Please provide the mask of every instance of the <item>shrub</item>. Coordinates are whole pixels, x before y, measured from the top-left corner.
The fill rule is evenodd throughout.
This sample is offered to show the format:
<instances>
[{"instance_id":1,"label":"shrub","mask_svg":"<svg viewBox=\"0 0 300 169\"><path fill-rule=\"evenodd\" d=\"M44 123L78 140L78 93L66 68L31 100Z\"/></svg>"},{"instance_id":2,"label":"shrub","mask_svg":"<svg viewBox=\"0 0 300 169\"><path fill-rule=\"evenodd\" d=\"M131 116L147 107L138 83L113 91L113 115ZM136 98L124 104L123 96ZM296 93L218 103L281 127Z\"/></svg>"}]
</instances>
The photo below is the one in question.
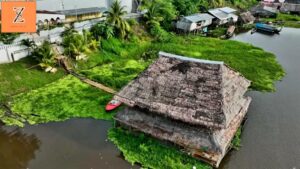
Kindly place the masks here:
<instances>
[{"instance_id":1,"label":"shrub","mask_svg":"<svg viewBox=\"0 0 300 169\"><path fill-rule=\"evenodd\" d=\"M138 23L136 19L128 19L127 21L130 26L134 26L139 24Z\"/></svg>"},{"instance_id":2,"label":"shrub","mask_svg":"<svg viewBox=\"0 0 300 169\"><path fill-rule=\"evenodd\" d=\"M96 40L100 40L102 36L105 40L106 39L112 38L115 34L115 32L114 27L106 23L99 23L95 25L90 29L92 30L90 30L93 36Z\"/></svg>"},{"instance_id":3,"label":"shrub","mask_svg":"<svg viewBox=\"0 0 300 169\"><path fill-rule=\"evenodd\" d=\"M155 26L151 27L150 32L150 34L156 38L159 42L168 42L166 41L170 40L170 34L159 26L160 25L155 24L157 25L153 25Z\"/></svg>"}]
</instances>

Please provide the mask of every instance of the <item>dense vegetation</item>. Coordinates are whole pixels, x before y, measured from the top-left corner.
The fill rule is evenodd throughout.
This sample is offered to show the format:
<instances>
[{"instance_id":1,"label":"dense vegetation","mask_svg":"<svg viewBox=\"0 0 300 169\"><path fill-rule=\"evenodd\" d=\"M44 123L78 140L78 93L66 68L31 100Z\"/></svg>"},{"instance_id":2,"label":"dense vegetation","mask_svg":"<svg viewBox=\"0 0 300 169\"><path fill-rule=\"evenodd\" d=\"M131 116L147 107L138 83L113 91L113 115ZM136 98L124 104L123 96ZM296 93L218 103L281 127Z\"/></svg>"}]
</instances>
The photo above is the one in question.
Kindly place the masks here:
<instances>
[{"instance_id":1,"label":"dense vegetation","mask_svg":"<svg viewBox=\"0 0 300 169\"><path fill-rule=\"evenodd\" d=\"M11 104L11 109L15 116L19 116L18 120L22 122L27 122L30 124L35 124L44 123L52 121L63 121L70 118L81 117L91 117L97 119L111 119L113 113L106 113L104 109L106 103L111 99L111 95L83 83L79 80L71 76L68 76L55 82L35 90L30 91L30 92L17 95L13 97L13 101ZM6 124L9 125L15 125L17 124L11 123Z\"/></svg>"},{"instance_id":2,"label":"dense vegetation","mask_svg":"<svg viewBox=\"0 0 300 169\"><path fill-rule=\"evenodd\" d=\"M7 64L0 64L0 102L2 102L8 99L8 97L15 95L19 93L26 92L30 90L38 88L54 81L55 81L60 78L64 75L63 71L59 70L56 74L52 74L46 73L35 67L30 69L29 68L37 64L39 64L32 59L30 58L26 58L24 59L13 63Z\"/></svg>"},{"instance_id":3,"label":"dense vegetation","mask_svg":"<svg viewBox=\"0 0 300 169\"><path fill-rule=\"evenodd\" d=\"M99 63L90 63L94 65L99 65L91 69L82 71L83 74L97 81L116 88L120 88L142 71L142 68L146 68L157 56L158 51L163 51L176 54L203 59L223 61L230 66L241 73L247 78L252 81L251 89L262 91L275 91L274 82L281 79L284 75L284 71L277 61L274 55L252 45L234 41L226 41L210 38L205 38L197 36L182 37L180 36L173 36L169 42L153 42L140 40L136 42L123 42L116 39L113 39L102 41L103 51L92 57L99 57L108 58L110 59L97 60ZM128 68L127 63L130 63L129 70ZM109 48L109 46L114 46L114 48ZM132 59L137 60L133 63Z\"/></svg>"},{"instance_id":4,"label":"dense vegetation","mask_svg":"<svg viewBox=\"0 0 300 169\"><path fill-rule=\"evenodd\" d=\"M195 166L198 169L211 169L212 167L197 160L181 152L176 148L172 146L163 144L157 140L143 134L136 135L128 131L126 131L120 128L114 128L109 131L108 138L120 149L124 156L126 160L132 164L141 164L143 168L166 169L191 169Z\"/></svg>"},{"instance_id":5,"label":"dense vegetation","mask_svg":"<svg viewBox=\"0 0 300 169\"><path fill-rule=\"evenodd\" d=\"M241 9L246 9L252 6L257 3L257 0L172 0L173 4L178 12L179 15L188 15L196 13L199 11L206 12L205 10L209 9L210 8L221 7L226 6L230 6Z\"/></svg>"}]
</instances>

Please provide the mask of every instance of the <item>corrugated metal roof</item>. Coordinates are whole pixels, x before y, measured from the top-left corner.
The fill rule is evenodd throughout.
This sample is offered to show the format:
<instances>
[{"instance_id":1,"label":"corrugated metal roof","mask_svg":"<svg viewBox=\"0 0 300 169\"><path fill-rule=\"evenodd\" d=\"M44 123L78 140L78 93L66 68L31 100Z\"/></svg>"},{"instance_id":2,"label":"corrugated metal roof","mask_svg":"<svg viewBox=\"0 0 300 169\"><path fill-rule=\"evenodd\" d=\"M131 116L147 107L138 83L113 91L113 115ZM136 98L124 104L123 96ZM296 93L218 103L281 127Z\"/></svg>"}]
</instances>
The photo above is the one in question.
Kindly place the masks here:
<instances>
[{"instance_id":1,"label":"corrugated metal roof","mask_svg":"<svg viewBox=\"0 0 300 169\"><path fill-rule=\"evenodd\" d=\"M62 14L57 12L52 11L42 10L36 10L36 13L39 14L60 14L58 15Z\"/></svg>"},{"instance_id":2,"label":"corrugated metal roof","mask_svg":"<svg viewBox=\"0 0 300 169\"><path fill-rule=\"evenodd\" d=\"M227 14L236 12L237 10L234 9L229 7L222 7L224 8L220 8L218 9L226 13L227 13Z\"/></svg>"},{"instance_id":3,"label":"corrugated metal roof","mask_svg":"<svg viewBox=\"0 0 300 169\"><path fill-rule=\"evenodd\" d=\"M225 19L226 19L230 16L228 14L218 9L212 9L208 11L210 12L209 13L216 17L217 18L222 20Z\"/></svg>"},{"instance_id":4,"label":"corrugated metal roof","mask_svg":"<svg viewBox=\"0 0 300 169\"><path fill-rule=\"evenodd\" d=\"M67 16L80 15L92 13L102 13L107 11L107 8L103 7L99 8L100 7L93 7L89 8L84 8L72 9L68 10L58 11L56 12L63 14Z\"/></svg>"},{"instance_id":5,"label":"corrugated metal roof","mask_svg":"<svg viewBox=\"0 0 300 169\"><path fill-rule=\"evenodd\" d=\"M193 14L195 15L185 16L184 18L192 22L197 22L205 20L209 20L215 18L211 15L207 14Z\"/></svg>"}]
</instances>

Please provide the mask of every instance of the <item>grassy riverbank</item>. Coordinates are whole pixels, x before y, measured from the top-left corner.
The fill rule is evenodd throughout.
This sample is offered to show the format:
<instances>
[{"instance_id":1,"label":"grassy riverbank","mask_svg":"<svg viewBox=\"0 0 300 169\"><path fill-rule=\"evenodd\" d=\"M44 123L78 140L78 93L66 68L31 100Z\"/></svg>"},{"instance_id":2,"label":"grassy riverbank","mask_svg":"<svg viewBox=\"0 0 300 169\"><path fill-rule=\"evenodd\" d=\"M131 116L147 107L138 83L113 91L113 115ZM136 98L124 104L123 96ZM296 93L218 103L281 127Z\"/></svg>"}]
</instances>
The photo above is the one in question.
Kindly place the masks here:
<instances>
[{"instance_id":1,"label":"grassy riverbank","mask_svg":"<svg viewBox=\"0 0 300 169\"><path fill-rule=\"evenodd\" d=\"M276 18L264 18L261 20L266 21L281 23L282 21L283 25L283 26L288 27L296 28L300 28L300 15L296 15L288 14L279 13Z\"/></svg>"},{"instance_id":2,"label":"grassy riverbank","mask_svg":"<svg viewBox=\"0 0 300 169\"><path fill-rule=\"evenodd\" d=\"M10 105L12 111L15 118L20 122L16 123L13 121L10 122L4 121L7 125L17 125L22 126L26 123L32 124L37 124L58 121L63 121L72 118L80 117L83 118L90 118L111 120L114 113L106 113L104 109L105 104L111 99L111 95L83 83L79 80L71 76L68 76L55 82L35 90L25 93L14 96Z\"/></svg>"},{"instance_id":3,"label":"grassy riverbank","mask_svg":"<svg viewBox=\"0 0 300 169\"><path fill-rule=\"evenodd\" d=\"M4 102L4 101L8 100L8 98L14 95L32 90L40 87L57 80L57 79L61 78L64 74L65 73L61 70L59 71L55 74L46 73L38 69L34 68L28 69L31 67L37 64L35 61L30 58L26 58L19 61L13 63L5 64L0 64L0 102Z\"/></svg>"}]
</instances>

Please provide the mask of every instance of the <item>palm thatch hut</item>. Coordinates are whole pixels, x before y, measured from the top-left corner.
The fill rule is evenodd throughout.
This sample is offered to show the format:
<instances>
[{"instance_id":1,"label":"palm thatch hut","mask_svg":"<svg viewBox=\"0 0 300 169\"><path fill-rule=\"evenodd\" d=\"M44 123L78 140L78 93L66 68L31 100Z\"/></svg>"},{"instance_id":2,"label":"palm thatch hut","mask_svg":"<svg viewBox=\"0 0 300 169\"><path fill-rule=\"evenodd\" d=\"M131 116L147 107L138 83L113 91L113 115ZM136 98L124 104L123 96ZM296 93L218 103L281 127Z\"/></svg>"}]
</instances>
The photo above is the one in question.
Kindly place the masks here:
<instances>
[{"instance_id":1,"label":"palm thatch hut","mask_svg":"<svg viewBox=\"0 0 300 169\"><path fill-rule=\"evenodd\" d=\"M162 140L168 141L185 149L188 153L217 167L229 149L232 140L246 113L251 100L249 97L244 97L244 94L251 83L238 73L230 68L222 62L194 59L162 52L159 52L159 58L152 65L135 79L122 89L114 98L121 101L128 106L116 114L115 119L121 126L140 131Z\"/></svg>"}]
</instances>

